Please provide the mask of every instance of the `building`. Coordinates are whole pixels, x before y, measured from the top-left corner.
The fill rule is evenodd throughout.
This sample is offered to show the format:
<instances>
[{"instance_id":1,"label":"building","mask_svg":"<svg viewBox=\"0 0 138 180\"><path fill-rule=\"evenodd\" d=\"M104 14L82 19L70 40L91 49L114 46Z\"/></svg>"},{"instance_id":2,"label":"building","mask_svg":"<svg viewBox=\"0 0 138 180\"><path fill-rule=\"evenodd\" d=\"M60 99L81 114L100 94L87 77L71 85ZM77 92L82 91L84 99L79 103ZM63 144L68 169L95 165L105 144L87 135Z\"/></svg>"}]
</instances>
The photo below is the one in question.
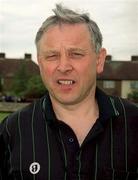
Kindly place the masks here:
<instances>
[{"instance_id":1,"label":"building","mask_svg":"<svg viewBox=\"0 0 138 180\"><path fill-rule=\"evenodd\" d=\"M34 75L39 74L39 69L37 65L38 64L35 64L32 60L31 54L24 54L24 58L19 59L11 58L6 58L6 57L5 53L0 53L0 83L2 87L2 89L4 92L8 92L11 88L13 80L14 77L17 71L23 66L25 66L28 74L30 75Z\"/></svg>"},{"instance_id":2,"label":"building","mask_svg":"<svg viewBox=\"0 0 138 180\"><path fill-rule=\"evenodd\" d=\"M97 77L97 82L99 87L109 94L114 95L120 96L124 98L127 98L129 93L133 91L137 91L138 93L138 56L133 56L131 57L131 61L114 61L112 60L112 56L108 55L106 58L105 68L103 73ZM0 80L2 87L3 85L2 89L7 92L11 87L12 82L15 74L23 64L26 65L26 68L29 74L34 75L32 74L37 75L39 74L39 70L38 65L33 62L31 56L31 54L24 54L24 58L20 59L16 59L6 58L6 57L5 53L0 53Z\"/></svg>"},{"instance_id":3,"label":"building","mask_svg":"<svg viewBox=\"0 0 138 180\"><path fill-rule=\"evenodd\" d=\"M127 98L129 93L133 92L131 91L137 91L138 93L138 56L133 56L131 57L131 61L112 61L112 57L111 56L107 56L107 59L105 65L104 72L100 75L98 77L98 86L105 91L110 94L120 96L124 98Z\"/></svg>"}]
</instances>

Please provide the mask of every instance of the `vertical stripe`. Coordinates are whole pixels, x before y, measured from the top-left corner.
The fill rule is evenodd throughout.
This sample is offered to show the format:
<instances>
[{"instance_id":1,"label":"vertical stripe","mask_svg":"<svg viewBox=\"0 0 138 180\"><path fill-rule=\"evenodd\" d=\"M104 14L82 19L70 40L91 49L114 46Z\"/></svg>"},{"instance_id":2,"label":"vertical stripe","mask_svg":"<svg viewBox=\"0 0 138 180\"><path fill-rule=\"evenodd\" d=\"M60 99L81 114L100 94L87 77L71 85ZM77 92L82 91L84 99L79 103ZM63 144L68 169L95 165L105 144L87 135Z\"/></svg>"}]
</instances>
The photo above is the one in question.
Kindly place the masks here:
<instances>
[{"instance_id":1,"label":"vertical stripe","mask_svg":"<svg viewBox=\"0 0 138 180\"><path fill-rule=\"evenodd\" d=\"M50 152L50 148L49 139L48 128L46 120L45 114L43 113L43 117L45 121L46 137L47 141L48 158L48 179L46 180L50 180L51 178L51 157L49 156L51 156ZM42 104L43 111L44 113L46 111L45 106L45 104L46 98L45 98Z\"/></svg>"},{"instance_id":2,"label":"vertical stripe","mask_svg":"<svg viewBox=\"0 0 138 180\"><path fill-rule=\"evenodd\" d=\"M20 120L20 111L18 114L18 128L19 132L20 146L20 151L19 149L20 156L20 160L19 158L20 164L20 172L21 180L23 180L22 169L22 138L21 133Z\"/></svg>"},{"instance_id":3,"label":"vertical stripe","mask_svg":"<svg viewBox=\"0 0 138 180\"><path fill-rule=\"evenodd\" d=\"M95 171L94 180L97 180L97 173L98 159L98 144L96 144L95 151Z\"/></svg>"},{"instance_id":4,"label":"vertical stripe","mask_svg":"<svg viewBox=\"0 0 138 180\"><path fill-rule=\"evenodd\" d=\"M8 118L6 121L6 131L9 137L11 137L11 135L8 129Z\"/></svg>"},{"instance_id":5,"label":"vertical stripe","mask_svg":"<svg viewBox=\"0 0 138 180\"><path fill-rule=\"evenodd\" d=\"M126 179L124 180L128 180L129 176L129 172L127 172Z\"/></svg>"},{"instance_id":6,"label":"vertical stripe","mask_svg":"<svg viewBox=\"0 0 138 180\"><path fill-rule=\"evenodd\" d=\"M67 178L67 156L64 143L62 137L60 129L59 130L60 138L62 145L64 154L64 158L65 170L64 180L68 179Z\"/></svg>"},{"instance_id":7,"label":"vertical stripe","mask_svg":"<svg viewBox=\"0 0 138 180\"><path fill-rule=\"evenodd\" d=\"M35 108L36 104L34 104L32 115L32 139L33 153L33 162L37 161L35 159L35 146L34 133L34 118ZM35 174L33 174L33 180L35 180Z\"/></svg>"},{"instance_id":8,"label":"vertical stripe","mask_svg":"<svg viewBox=\"0 0 138 180\"><path fill-rule=\"evenodd\" d=\"M110 154L111 157L111 167L113 171L112 176L112 180L114 180L114 161L113 148L113 131L112 118L110 120L110 131L111 143L110 141L111 145L111 151L110 149L111 155Z\"/></svg>"},{"instance_id":9,"label":"vertical stripe","mask_svg":"<svg viewBox=\"0 0 138 180\"><path fill-rule=\"evenodd\" d=\"M125 169L127 173L128 169L128 158L127 160L128 152L128 148L127 150L128 146L127 140L128 138L127 125L126 111L123 103L120 97L119 99L123 109L124 119L125 123L124 121L125 125L125 135L124 133L125 137Z\"/></svg>"},{"instance_id":10,"label":"vertical stripe","mask_svg":"<svg viewBox=\"0 0 138 180\"><path fill-rule=\"evenodd\" d=\"M138 175L138 169L137 167L136 172ZM138 180L138 176L137 179L135 180Z\"/></svg>"},{"instance_id":11,"label":"vertical stripe","mask_svg":"<svg viewBox=\"0 0 138 180\"><path fill-rule=\"evenodd\" d=\"M8 148L10 159L10 166L12 172L12 166L11 155L11 151L9 143L8 144ZM6 125L6 131L10 139L11 135L8 129L8 120L7 118Z\"/></svg>"},{"instance_id":12,"label":"vertical stripe","mask_svg":"<svg viewBox=\"0 0 138 180\"><path fill-rule=\"evenodd\" d=\"M51 176L50 178L51 173L50 175L51 169L51 163L50 150L49 138L48 129L46 121L45 120L46 132L47 145L48 153L48 179L46 180L50 180Z\"/></svg>"},{"instance_id":13,"label":"vertical stripe","mask_svg":"<svg viewBox=\"0 0 138 180\"><path fill-rule=\"evenodd\" d=\"M116 115L118 116L119 114L118 110L116 108L114 103L114 99L110 97L110 100L115 114Z\"/></svg>"},{"instance_id":14,"label":"vertical stripe","mask_svg":"<svg viewBox=\"0 0 138 180\"><path fill-rule=\"evenodd\" d=\"M0 171L0 180L2 180L2 176Z\"/></svg>"},{"instance_id":15,"label":"vertical stripe","mask_svg":"<svg viewBox=\"0 0 138 180\"><path fill-rule=\"evenodd\" d=\"M114 155L113 151L114 153L113 148L113 143L114 145L113 138L113 124L112 123L113 121L111 117L110 122L110 129L111 143L110 141L111 145L111 151L110 149L111 155L111 162L112 176L112 180L114 180L115 176L114 165ZM119 114L119 113L115 106L114 99L113 100L110 96L110 100L115 114L117 117Z\"/></svg>"},{"instance_id":16,"label":"vertical stripe","mask_svg":"<svg viewBox=\"0 0 138 180\"><path fill-rule=\"evenodd\" d=\"M78 162L79 162L78 171L78 180L81 180L80 174L81 170L81 158L82 150L80 150Z\"/></svg>"}]
</instances>

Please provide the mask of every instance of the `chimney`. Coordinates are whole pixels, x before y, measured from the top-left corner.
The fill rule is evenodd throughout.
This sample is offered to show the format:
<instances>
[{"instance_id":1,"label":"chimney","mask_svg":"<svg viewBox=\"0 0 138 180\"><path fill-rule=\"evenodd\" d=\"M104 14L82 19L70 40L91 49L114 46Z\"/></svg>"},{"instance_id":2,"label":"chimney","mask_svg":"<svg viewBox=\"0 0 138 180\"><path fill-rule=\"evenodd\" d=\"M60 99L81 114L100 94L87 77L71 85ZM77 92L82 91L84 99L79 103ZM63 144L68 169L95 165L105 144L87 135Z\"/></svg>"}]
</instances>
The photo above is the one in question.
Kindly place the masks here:
<instances>
[{"instance_id":1,"label":"chimney","mask_svg":"<svg viewBox=\"0 0 138 180\"><path fill-rule=\"evenodd\" d=\"M0 52L0 59L5 59L6 56L5 53Z\"/></svg>"},{"instance_id":2,"label":"chimney","mask_svg":"<svg viewBox=\"0 0 138 180\"><path fill-rule=\"evenodd\" d=\"M111 55L107 55L106 57L106 61L111 61L112 60L112 56Z\"/></svg>"},{"instance_id":3,"label":"chimney","mask_svg":"<svg viewBox=\"0 0 138 180\"><path fill-rule=\"evenodd\" d=\"M31 60L32 57L31 54L27 53L24 54L24 59L27 60Z\"/></svg>"},{"instance_id":4,"label":"chimney","mask_svg":"<svg viewBox=\"0 0 138 180\"><path fill-rule=\"evenodd\" d=\"M138 55L134 55L132 56L131 57L131 61L138 61Z\"/></svg>"}]
</instances>

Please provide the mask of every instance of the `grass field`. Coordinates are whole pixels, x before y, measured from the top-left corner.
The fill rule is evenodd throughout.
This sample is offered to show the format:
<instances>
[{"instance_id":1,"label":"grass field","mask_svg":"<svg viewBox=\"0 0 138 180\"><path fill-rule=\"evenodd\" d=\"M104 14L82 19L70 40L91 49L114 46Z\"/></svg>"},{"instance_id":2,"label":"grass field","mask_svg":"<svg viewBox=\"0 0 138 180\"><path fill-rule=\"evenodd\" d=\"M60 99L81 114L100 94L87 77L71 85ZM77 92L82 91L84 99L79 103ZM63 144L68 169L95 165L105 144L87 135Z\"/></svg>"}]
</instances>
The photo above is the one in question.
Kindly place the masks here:
<instances>
[{"instance_id":1,"label":"grass field","mask_svg":"<svg viewBox=\"0 0 138 180\"><path fill-rule=\"evenodd\" d=\"M4 113L0 112L0 122L10 113Z\"/></svg>"}]
</instances>

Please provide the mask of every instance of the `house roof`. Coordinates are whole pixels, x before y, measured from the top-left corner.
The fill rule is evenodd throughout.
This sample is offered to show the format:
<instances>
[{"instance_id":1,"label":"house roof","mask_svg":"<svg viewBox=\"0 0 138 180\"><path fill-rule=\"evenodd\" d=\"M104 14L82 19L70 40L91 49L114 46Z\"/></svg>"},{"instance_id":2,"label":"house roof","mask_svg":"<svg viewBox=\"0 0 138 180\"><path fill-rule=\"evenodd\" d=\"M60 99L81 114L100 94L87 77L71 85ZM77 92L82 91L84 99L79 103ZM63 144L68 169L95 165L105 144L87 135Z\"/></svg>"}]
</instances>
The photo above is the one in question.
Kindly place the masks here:
<instances>
[{"instance_id":1,"label":"house roof","mask_svg":"<svg viewBox=\"0 0 138 180\"><path fill-rule=\"evenodd\" d=\"M39 70L38 65L33 62L32 60L22 59L11 59L7 58L5 59L0 59L0 75L3 77L13 77L14 75L19 69L23 64L25 64L28 74L39 74Z\"/></svg>"},{"instance_id":2,"label":"house roof","mask_svg":"<svg viewBox=\"0 0 138 180\"><path fill-rule=\"evenodd\" d=\"M99 75L98 74L98 79L101 80L130 80L138 80L138 61L106 61L103 73Z\"/></svg>"},{"instance_id":3,"label":"house roof","mask_svg":"<svg viewBox=\"0 0 138 180\"><path fill-rule=\"evenodd\" d=\"M105 64L104 70L102 74L98 75L97 79L102 80L138 80L138 60L126 61L117 61L107 60ZM29 57L29 59L22 58L22 59L1 58L0 59L0 75L3 77L13 77L14 75L24 63L27 68L28 74L39 74L39 69L38 65L33 62L30 58L32 56L28 56L28 54L27 53L25 57Z\"/></svg>"}]
</instances>

